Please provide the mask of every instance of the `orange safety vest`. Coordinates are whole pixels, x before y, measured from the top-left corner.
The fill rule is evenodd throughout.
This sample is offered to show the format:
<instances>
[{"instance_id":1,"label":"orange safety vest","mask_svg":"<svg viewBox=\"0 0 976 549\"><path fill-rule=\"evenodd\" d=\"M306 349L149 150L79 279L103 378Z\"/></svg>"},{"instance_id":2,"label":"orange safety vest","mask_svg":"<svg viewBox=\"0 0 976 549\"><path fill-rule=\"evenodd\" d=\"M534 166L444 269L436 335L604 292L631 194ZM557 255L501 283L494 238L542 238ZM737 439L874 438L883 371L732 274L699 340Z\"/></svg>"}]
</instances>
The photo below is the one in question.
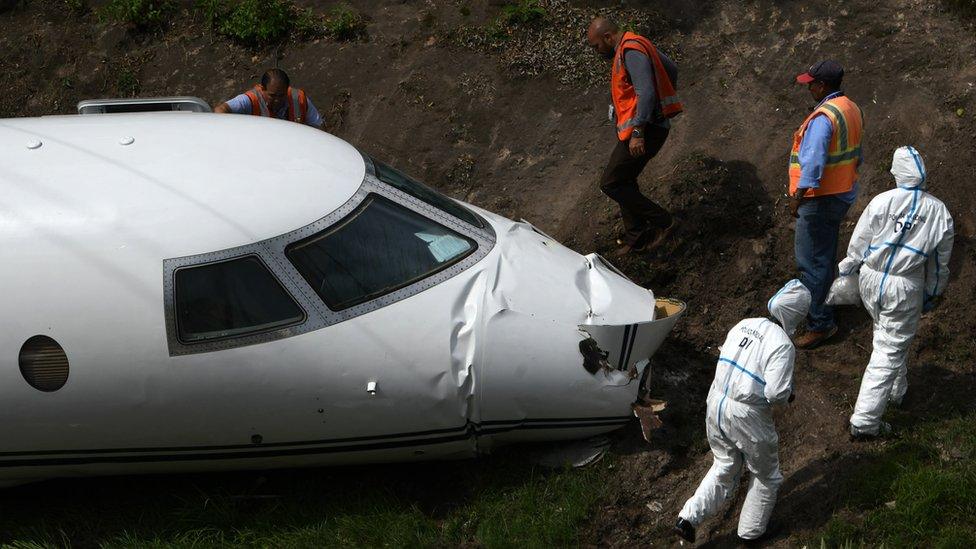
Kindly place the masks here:
<instances>
[{"instance_id":1,"label":"orange safety vest","mask_svg":"<svg viewBox=\"0 0 976 549\"><path fill-rule=\"evenodd\" d=\"M806 118L794 135L789 167L790 186L789 191L791 196L797 191L801 173L801 166L799 162L799 152L803 137L810 122L817 116L824 115L830 120L832 127L832 135L828 150L828 158L818 188L806 190L804 197L813 197L844 193L853 189L858 177L858 165L862 156L861 147L863 117L860 108L844 95L827 100Z\"/></svg>"},{"instance_id":2,"label":"orange safety vest","mask_svg":"<svg viewBox=\"0 0 976 549\"><path fill-rule=\"evenodd\" d=\"M629 140L634 127L634 119L637 113L637 96L624 62L624 51L633 49L641 51L651 60L654 71L656 89L662 113L667 118L671 118L682 112L683 107L676 94L675 89L655 47L648 39L631 32L625 32L616 50L612 68L611 81L612 99L616 116L616 125L619 141Z\"/></svg>"},{"instance_id":3,"label":"orange safety vest","mask_svg":"<svg viewBox=\"0 0 976 549\"><path fill-rule=\"evenodd\" d=\"M288 102L287 120L302 123L306 120L308 108L307 98L305 92L301 89L289 87L287 93L290 99ZM245 92L251 101L252 115L270 117L276 116L270 112L268 105L270 103L263 88L259 85L255 85L252 89Z\"/></svg>"}]
</instances>

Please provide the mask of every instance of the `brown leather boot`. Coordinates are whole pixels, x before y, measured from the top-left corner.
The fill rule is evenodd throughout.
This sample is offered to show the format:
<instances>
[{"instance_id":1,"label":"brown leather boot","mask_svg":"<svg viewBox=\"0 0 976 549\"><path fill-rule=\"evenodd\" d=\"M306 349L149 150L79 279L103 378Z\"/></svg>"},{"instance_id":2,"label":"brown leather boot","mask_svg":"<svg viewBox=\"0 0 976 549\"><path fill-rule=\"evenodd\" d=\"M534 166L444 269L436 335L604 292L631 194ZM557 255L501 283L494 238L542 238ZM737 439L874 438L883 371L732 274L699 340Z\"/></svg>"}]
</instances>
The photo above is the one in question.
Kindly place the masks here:
<instances>
[{"instance_id":1,"label":"brown leather boot","mask_svg":"<svg viewBox=\"0 0 976 549\"><path fill-rule=\"evenodd\" d=\"M678 219L672 216L672 221L669 226L663 229L659 230L653 239L649 241L645 248L648 252L654 250L661 246L674 231L678 224Z\"/></svg>"},{"instance_id":2,"label":"brown leather boot","mask_svg":"<svg viewBox=\"0 0 976 549\"><path fill-rule=\"evenodd\" d=\"M804 349L812 349L822 344L828 339L836 334L838 329L836 325L825 331L808 331L796 339L794 343L797 348Z\"/></svg>"},{"instance_id":3,"label":"brown leather boot","mask_svg":"<svg viewBox=\"0 0 976 549\"><path fill-rule=\"evenodd\" d=\"M648 249L648 242L654 237L656 229L652 228L648 228L643 231L632 243L628 243L618 238L617 243L623 245L612 253L612 257L617 258L623 257L629 254L643 252Z\"/></svg>"}]
</instances>

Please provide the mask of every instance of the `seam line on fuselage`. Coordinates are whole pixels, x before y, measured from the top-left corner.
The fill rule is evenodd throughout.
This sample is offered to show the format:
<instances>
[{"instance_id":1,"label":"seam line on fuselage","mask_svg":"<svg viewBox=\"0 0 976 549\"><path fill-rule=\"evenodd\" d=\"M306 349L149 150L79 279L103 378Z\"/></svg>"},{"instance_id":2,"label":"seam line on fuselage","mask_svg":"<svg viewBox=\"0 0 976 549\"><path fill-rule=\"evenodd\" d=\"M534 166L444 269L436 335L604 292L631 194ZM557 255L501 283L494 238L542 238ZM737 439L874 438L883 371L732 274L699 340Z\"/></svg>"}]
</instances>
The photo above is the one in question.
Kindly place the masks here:
<instances>
[{"instance_id":1,"label":"seam line on fuselage","mask_svg":"<svg viewBox=\"0 0 976 549\"><path fill-rule=\"evenodd\" d=\"M511 420L496 420L481 422L471 422L458 427L406 433L308 441L299 441L275 443L212 446L102 449L25 451L0 453L0 467L10 461L2 461L3 457L17 457L98 454L140 454L170 452L211 452L233 450L255 450L261 448L283 448L299 446L317 446L355 442L395 442L388 439L412 438L412 440L394 441L407 445L424 442L430 438L415 438L436 435L448 435L462 433L466 436L484 434L489 428L493 432L520 429L566 428L577 426L595 426L625 422L630 420L632 416L610 416L606 417L560 418L530 418ZM357 447L361 445L351 445Z\"/></svg>"}]
</instances>

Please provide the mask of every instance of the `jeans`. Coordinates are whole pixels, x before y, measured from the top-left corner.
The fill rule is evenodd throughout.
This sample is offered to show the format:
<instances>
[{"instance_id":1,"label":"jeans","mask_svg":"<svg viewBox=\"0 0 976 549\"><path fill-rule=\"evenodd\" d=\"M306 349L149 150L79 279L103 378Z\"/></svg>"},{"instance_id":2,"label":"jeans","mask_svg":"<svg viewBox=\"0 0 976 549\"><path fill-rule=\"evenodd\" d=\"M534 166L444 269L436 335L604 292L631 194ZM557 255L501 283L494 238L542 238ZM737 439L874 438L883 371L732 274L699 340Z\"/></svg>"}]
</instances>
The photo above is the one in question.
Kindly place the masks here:
<instances>
[{"instance_id":1,"label":"jeans","mask_svg":"<svg viewBox=\"0 0 976 549\"><path fill-rule=\"evenodd\" d=\"M832 307L825 305L824 301L835 276L839 227L851 205L836 196L828 195L804 200L799 207L795 233L795 255L801 281L811 293L811 305L807 318L809 331L827 331L835 326Z\"/></svg>"},{"instance_id":2,"label":"jeans","mask_svg":"<svg viewBox=\"0 0 976 549\"><path fill-rule=\"evenodd\" d=\"M621 211L625 232L625 241L629 244L635 244L648 229L664 229L672 223L671 214L641 193L636 180L646 165L660 150L668 137L669 129L651 125L647 129L645 139L645 155L638 157L630 156L629 141L618 141L613 151L600 181L601 191L619 204Z\"/></svg>"}]
</instances>

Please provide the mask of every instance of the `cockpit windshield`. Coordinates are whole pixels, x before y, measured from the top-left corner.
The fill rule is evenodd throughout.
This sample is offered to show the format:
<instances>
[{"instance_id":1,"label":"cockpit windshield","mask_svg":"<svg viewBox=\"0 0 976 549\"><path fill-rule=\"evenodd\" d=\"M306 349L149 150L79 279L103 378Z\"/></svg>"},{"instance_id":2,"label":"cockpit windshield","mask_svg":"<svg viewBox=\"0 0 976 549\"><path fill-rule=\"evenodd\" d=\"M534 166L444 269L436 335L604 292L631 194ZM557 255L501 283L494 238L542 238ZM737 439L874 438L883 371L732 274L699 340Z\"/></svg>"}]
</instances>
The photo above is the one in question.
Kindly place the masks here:
<instances>
[{"instance_id":1,"label":"cockpit windshield","mask_svg":"<svg viewBox=\"0 0 976 549\"><path fill-rule=\"evenodd\" d=\"M376 177L381 181L433 206L479 229L484 227L483 221L475 214L462 205L441 193L413 179L388 165L369 157L375 167Z\"/></svg>"},{"instance_id":2,"label":"cockpit windshield","mask_svg":"<svg viewBox=\"0 0 976 549\"><path fill-rule=\"evenodd\" d=\"M287 247L286 256L331 310L342 310L379 297L409 285L453 265L475 251L477 246L474 241L390 200L373 194L345 219L321 232Z\"/></svg>"}]
</instances>

